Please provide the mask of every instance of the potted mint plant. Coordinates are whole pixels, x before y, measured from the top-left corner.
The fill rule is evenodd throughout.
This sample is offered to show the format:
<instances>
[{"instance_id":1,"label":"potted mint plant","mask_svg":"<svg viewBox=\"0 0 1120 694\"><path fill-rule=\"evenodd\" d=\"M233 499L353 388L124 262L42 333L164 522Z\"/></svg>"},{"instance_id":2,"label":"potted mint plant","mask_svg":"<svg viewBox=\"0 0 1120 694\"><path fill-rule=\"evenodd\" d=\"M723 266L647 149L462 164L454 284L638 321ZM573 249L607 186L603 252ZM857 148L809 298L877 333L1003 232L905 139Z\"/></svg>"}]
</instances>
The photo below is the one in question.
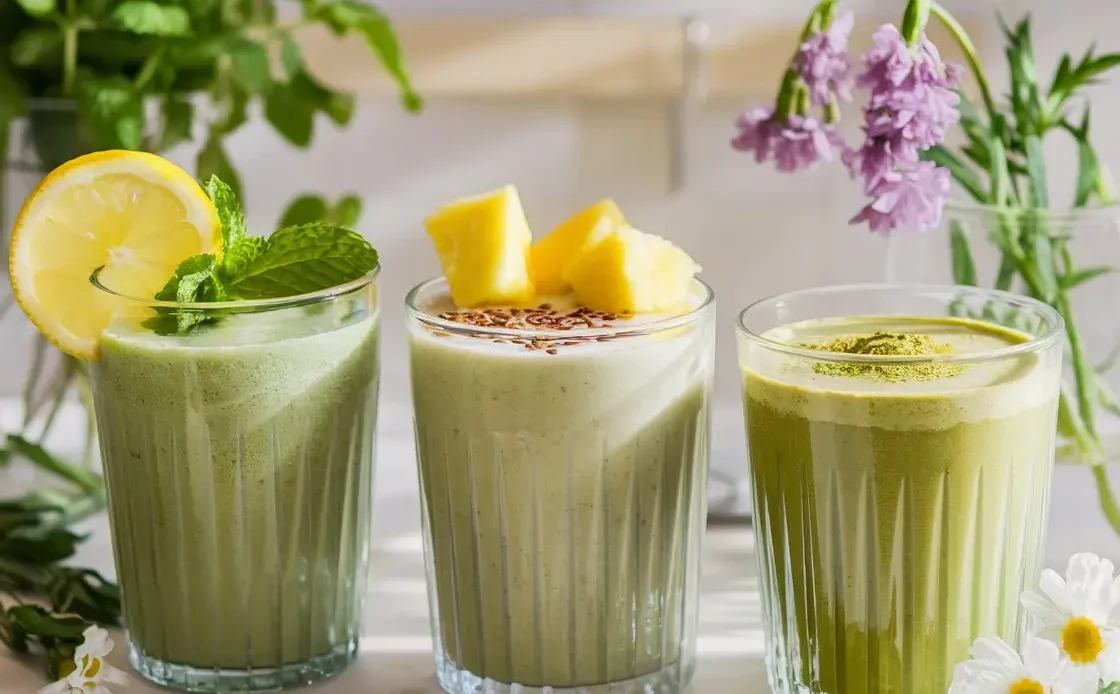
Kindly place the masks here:
<instances>
[{"instance_id":1,"label":"potted mint plant","mask_svg":"<svg viewBox=\"0 0 1120 694\"><path fill-rule=\"evenodd\" d=\"M418 113L422 102L411 86L397 39L388 18L372 5L354 0L306 0L285 14L274 0L236 0L232 2L128 0L110 3L69 0L15 0L0 3L0 162L0 221L0 249L7 258L6 242L15 209L44 173L67 160L89 151L118 148L159 153L197 137L203 139L195 164L200 180L216 174L240 194L240 176L226 152L225 140L246 124L248 106L259 101L268 124L287 142L302 149L310 146L320 114L339 128L349 124L355 107L354 96L326 87L308 69L293 32L311 25L323 25L336 35L359 35L371 49L371 70L376 62L398 83L404 108ZM42 442L64 398L75 384L87 403L89 391L82 363L59 354L37 333L24 394L23 435ZM282 226L323 218L350 227L359 219L361 200L351 195L330 203L314 193L294 200L283 214ZM0 281L0 326L12 302L6 278ZM93 427L90 421L86 458L92 453Z\"/></svg>"},{"instance_id":2,"label":"potted mint plant","mask_svg":"<svg viewBox=\"0 0 1120 694\"><path fill-rule=\"evenodd\" d=\"M1112 496L1105 464L1120 455L1120 405L1114 392L1120 377L1113 369L1120 355L1120 325L1113 308L1120 297L1120 276L1115 259L1120 250L1120 198L1092 143L1087 89L1120 63L1120 54L1098 54L1091 48L1079 57L1063 55L1047 80L1035 64L1029 18L1001 29L1010 78L1005 95L994 90L971 38L949 10L930 0L909 0L900 23L879 28L867 53L857 60L848 49L852 15L836 13L836 0L823 0L811 11L773 105L748 109L739 119L731 146L783 171L803 171L829 161L846 168L870 199L849 221L887 236L889 277L990 286L1042 299L1062 313L1067 329L1067 373L1059 408L1060 459L1092 465L1103 511L1113 528L1120 534L1120 508ZM1044 142L1054 136L1069 138L1077 152L1077 172L1066 201L1050 193ZM857 92L864 96L861 140L849 143L838 129L841 105ZM928 21L941 24L966 58L966 66L946 62L924 33ZM975 100L960 87L969 78L975 86ZM984 315L987 320L1006 322L1007 316Z\"/></svg>"}]
</instances>

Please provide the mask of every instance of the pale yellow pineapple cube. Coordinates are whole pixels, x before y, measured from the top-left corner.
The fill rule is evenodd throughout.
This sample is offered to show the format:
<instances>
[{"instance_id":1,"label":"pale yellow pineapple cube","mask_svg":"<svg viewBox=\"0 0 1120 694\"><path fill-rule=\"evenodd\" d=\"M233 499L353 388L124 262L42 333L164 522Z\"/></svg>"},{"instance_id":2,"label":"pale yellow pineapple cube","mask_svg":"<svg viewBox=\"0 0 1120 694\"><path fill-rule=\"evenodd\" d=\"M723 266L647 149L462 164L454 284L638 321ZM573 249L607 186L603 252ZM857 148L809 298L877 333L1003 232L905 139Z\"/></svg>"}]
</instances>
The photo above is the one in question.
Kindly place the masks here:
<instances>
[{"instance_id":1,"label":"pale yellow pineapple cube","mask_svg":"<svg viewBox=\"0 0 1120 694\"><path fill-rule=\"evenodd\" d=\"M566 277L574 261L587 249L595 245L626 222L616 203L609 199L604 199L572 216L535 244L530 251L530 262L537 294L561 294L570 290L571 286Z\"/></svg>"},{"instance_id":2,"label":"pale yellow pineapple cube","mask_svg":"<svg viewBox=\"0 0 1120 694\"><path fill-rule=\"evenodd\" d=\"M686 252L663 238L642 232L628 226L622 226L582 254L571 267L568 276L577 299L588 308L615 313L675 313L687 308L691 281L701 268Z\"/></svg>"},{"instance_id":3,"label":"pale yellow pineapple cube","mask_svg":"<svg viewBox=\"0 0 1120 694\"><path fill-rule=\"evenodd\" d=\"M458 307L471 308L489 305L523 305L532 302L534 291L530 275L528 255L532 239L529 225L515 186L510 185L479 196L456 200L446 205L425 220L426 227L440 259L453 301Z\"/></svg>"}]
</instances>

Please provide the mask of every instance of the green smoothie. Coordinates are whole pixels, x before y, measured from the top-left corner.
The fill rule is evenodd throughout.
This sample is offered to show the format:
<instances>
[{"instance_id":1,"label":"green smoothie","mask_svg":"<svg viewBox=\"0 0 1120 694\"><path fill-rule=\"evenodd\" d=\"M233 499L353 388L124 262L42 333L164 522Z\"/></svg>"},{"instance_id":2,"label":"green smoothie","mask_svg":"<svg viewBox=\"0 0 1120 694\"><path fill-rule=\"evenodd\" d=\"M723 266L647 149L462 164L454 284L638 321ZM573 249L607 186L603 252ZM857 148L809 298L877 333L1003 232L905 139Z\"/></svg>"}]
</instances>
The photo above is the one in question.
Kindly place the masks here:
<instances>
[{"instance_id":1,"label":"green smoothie","mask_svg":"<svg viewBox=\"0 0 1120 694\"><path fill-rule=\"evenodd\" d=\"M1020 632L1019 594L1036 580L1049 495L1060 359L1029 352L971 363L875 366L817 361L768 349L756 343L744 346L744 388L761 590L768 629L772 682L777 694L945 694L954 664L967 659L970 645L977 636L998 636L1015 643ZM1027 342L1028 336L985 323L953 319L873 317L798 323L769 331L763 337L782 343L828 349L837 345L858 346L863 354L910 354L855 341L880 331L927 353L970 355Z\"/></svg>"},{"instance_id":2,"label":"green smoothie","mask_svg":"<svg viewBox=\"0 0 1120 694\"><path fill-rule=\"evenodd\" d=\"M580 687L666 674L663 692L685 683L694 663L700 537L704 520L712 336L710 319L702 316L688 326L666 333L601 341L582 339L575 329L568 339L540 344L438 333L416 324L410 334L410 359L436 644L441 680L454 672L532 687Z\"/></svg>"},{"instance_id":3,"label":"green smoothie","mask_svg":"<svg viewBox=\"0 0 1120 694\"><path fill-rule=\"evenodd\" d=\"M110 328L100 340L101 360L93 364L97 416L108 487L116 563L130 640L142 656L175 665L255 671L325 657L351 658L356 648L365 589L378 366L376 315L354 317L314 307L229 317L187 336L160 336L142 329Z\"/></svg>"}]
</instances>

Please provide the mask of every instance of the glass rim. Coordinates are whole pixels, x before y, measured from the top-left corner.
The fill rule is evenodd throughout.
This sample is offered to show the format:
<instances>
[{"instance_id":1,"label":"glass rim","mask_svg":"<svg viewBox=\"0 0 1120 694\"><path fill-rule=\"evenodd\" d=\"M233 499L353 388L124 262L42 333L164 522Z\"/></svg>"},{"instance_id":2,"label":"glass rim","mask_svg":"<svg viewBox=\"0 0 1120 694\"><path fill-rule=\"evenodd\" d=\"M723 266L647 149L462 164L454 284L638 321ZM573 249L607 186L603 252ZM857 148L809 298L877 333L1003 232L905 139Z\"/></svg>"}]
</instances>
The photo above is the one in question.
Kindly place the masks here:
<instances>
[{"instance_id":1,"label":"glass rim","mask_svg":"<svg viewBox=\"0 0 1120 694\"><path fill-rule=\"evenodd\" d=\"M703 289L703 299L687 312L647 322L607 327L564 330L541 330L469 325L441 318L422 309L415 304L419 296L434 286L448 283L443 275L423 281L413 287L406 296L405 304L408 315L428 327L453 334L469 333L476 336L483 335L498 338L520 338L559 339L576 336L636 336L654 334L691 324L697 320L714 305L715 291L705 281L694 277L692 281Z\"/></svg>"},{"instance_id":2,"label":"glass rim","mask_svg":"<svg viewBox=\"0 0 1120 694\"><path fill-rule=\"evenodd\" d=\"M1087 207L1054 209L1042 208L1021 208L1005 206L999 206L956 198L945 201L943 214L954 211L988 215L1011 214L1019 218L1034 215L1047 220L1062 221L1069 221L1108 219L1120 219L1120 203Z\"/></svg>"},{"instance_id":3,"label":"glass rim","mask_svg":"<svg viewBox=\"0 0 1120 694\"><path fill-rule=\"evenodd\" d=\"M244 299L210 302L179 302L132 296L112 289L101 282L99 276L105 266L100 266L91 273L88 281L96 290L133 304L155 309L162 308L170 309L207 311L228 310L275 309L304 306L319 303L357 291L372 283L380 273L380 264L362 276L350 281L324 289L292 296L261 299Z\"/></svg>"},{"instance_id":4,"label":"glass rim","mask_svg":"<svg viewBox=\"0 0 1120 694\"><path fill-rule=\"evenodd\" d=\"M896 364L960 363L972 363L1007 358L1041 351L1051 346L1061 338L1065 329L1064 318L1056 309L1039 300L1005 291L968 286L910 283L860 283L856 284L833 285L789 291L769 296L751 303L739 313L736 322L736 330L748 339L774 351L808 359L832 363ZM868 355L816 350L793 345L768 338L747 327L746 323L749 312L778 305L793 298L834 295L851 292L867 292L872 291L891 291L898 293L948 295L969 295L999 300L1022 309L1028 310L1047 322L1048 328L1041 336L1032 336L1025 342L967 354L902 355ZM868 317L892 317L892 314L866 313ZM1021 331L1004 326L1008 330Z\"/></svg>"}]
</instances>

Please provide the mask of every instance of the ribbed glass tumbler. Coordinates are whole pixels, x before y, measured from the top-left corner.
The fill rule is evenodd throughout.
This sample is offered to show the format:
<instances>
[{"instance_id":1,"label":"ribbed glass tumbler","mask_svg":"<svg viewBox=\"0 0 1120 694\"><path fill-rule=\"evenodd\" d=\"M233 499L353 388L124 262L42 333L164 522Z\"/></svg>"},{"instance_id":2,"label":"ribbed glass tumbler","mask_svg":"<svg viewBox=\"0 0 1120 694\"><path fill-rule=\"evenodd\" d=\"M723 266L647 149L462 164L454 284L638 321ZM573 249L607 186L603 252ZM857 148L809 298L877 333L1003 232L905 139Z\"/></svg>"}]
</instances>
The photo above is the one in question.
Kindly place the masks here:
<instances>
[{"instance_id":1,"label":"ribbed glass tumbler","mask_svg":"<svg viewBox=\"0 0 1120 694\"><path fill-rule=\"evenodd\" d=\"M448 317L434 307L446 304L447 283L438 279L415 288L408 298L410 354L429 594L438 680L451 694L529 692L678 692L688 683L695 666L700 541L704 526L709 436L708 416L713 356L713 304L710 289L696 282L691 312L644 323L621 317L609 327L586 327L597 314L578 312L571 325L551 318L502 321L507 327L487 327L486 311Z\"/></svg>"},{"instance_id":2,"label":"ribbed glass tumbler","mask_svg":"<svg viewBox=\"0 0 1120 694\"><path fill-rule=\"evenodd\" d=\"M739 318L739 347L755 508L754 523L769 680L775 694L945 694L955 665L966 659L977 636L998 636L1016 645L1023 627L1018 597L1038 579L1047 514L1062 356L1063 321L1045 304L1006 293L961 287L868 285L807 290L767 299L748 307Z\"/></svg>"},{"instance_id":3,"label":"ribbed glass tumbler","mask_svg":"<svg viewBox=\"0 0 1120 694\"><path fill-rule=\"evenodd\" d=\"M357 654L366 586L378 372L378 314L374 274L332 289L294 298L181 305L125 297L113 290L112 278L94 276L97 289L118 317L100 339L100 359L90 365L107 484L114 550L132 664L148 680L177 689L208 692L274 690L313 682L343 670Z\"/></svg>"}]
</instances>

